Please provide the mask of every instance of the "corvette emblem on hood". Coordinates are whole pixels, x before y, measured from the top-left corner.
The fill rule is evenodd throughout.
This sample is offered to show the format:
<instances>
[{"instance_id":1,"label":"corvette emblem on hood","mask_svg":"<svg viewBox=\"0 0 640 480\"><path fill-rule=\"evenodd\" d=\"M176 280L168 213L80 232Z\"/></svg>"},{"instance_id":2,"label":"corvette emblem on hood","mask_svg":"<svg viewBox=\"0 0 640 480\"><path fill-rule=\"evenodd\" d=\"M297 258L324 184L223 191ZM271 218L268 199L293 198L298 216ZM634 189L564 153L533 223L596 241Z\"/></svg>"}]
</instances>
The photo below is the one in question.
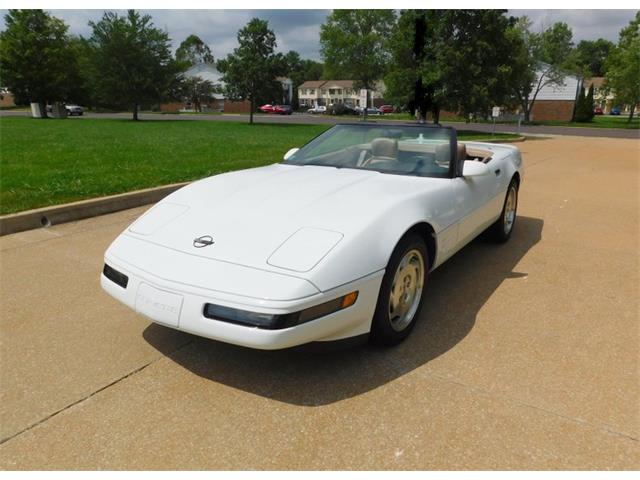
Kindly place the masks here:
<instances>
[{"instance_id":1,"label":"corvette emblem on hood","mask_svg":"<svg viewBox=\"0 0 640 480\"><path fill-rule=\"evenodd\" d=\"M194 239L193 242L193 246L197 248L202 248L211 245L215 243L213 239L210 235L204 235L206 236L201 236Z\"/></svg>"}]
</instances>

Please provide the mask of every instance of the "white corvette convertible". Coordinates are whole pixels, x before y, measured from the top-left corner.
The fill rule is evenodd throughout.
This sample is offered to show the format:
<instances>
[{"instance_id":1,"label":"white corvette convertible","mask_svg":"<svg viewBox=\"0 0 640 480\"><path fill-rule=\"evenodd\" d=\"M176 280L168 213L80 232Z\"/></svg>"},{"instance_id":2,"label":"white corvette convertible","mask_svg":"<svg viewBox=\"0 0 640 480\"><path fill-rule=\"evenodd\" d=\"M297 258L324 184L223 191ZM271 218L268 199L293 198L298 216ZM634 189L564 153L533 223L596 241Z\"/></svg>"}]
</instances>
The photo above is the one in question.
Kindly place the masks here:
<instances>
[{"instance_id":1,"label":"white corvette convertible","mask_svg":"<svg viewBox=\"0 0 640 480\"><path fill-rule=\"evenodd\" d=\"M104 289L115 298L159 324L225 342L262 349L278 349L319 341L324 342L365 335L375 342L392 346L408 336L420 314L428 274L488 227L496 241L507 241L515 225L518 190L524 177L520 151L512 146L472 142L458 143L455 129L422 125L360 123L336 125L300 148L288 151L282 163L218 175L192 183L163 199L128 227L107 249L101 283Z\"/></svg>"}]
</instances>

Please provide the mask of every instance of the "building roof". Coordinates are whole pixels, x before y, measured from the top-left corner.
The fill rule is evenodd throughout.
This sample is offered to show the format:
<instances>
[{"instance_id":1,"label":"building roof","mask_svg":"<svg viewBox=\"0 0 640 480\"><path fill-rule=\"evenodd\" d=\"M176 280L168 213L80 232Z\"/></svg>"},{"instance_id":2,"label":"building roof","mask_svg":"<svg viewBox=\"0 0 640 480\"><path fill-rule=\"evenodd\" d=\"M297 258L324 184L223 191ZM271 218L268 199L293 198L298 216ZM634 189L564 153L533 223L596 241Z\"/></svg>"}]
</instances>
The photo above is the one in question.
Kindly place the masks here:
<instances>
[{"instance_id":1,"label":"building roof","mask_svg":"<svg viewBox=\"0 0 640 480\"><path fill-rule=\"evenodd\" d=\"M307 81L300 85L298 88L320 88L327 81L321 80L317 80L319 81Z\"/></svg>"},{"instance_id":2,"label":"building roof","mask_svg":"<svg viewBox=\"0 0 640 480\"><path fill-rule=\"evenodd\" d=\"M215 67L215 66L211 64L202 63L194 65L184 72L184 76L190 78L195 77L199 77L204 80L208 80L215 85L224 83L221 80L221 75Z\"/></svg>"},{"instance_id":3,"label":"building roof","mask_svg":"<svg viewBox=\"0 0 640 480\"><path fill-rule=\"evenodd\" d=\"M354 81L352 80L327 80L323 86L324 87L338 87L348 89L352 89Z\"/></svg>"},{"instance_id":4,"label":"building roof","mask_svg":"<svg viewBox=\"0 0 640 480\"><path fill-rule=\"evenodd\" d=\"M593 78L586 79L585 82L585 89L589 89L592 84L593 84L595 88L600 88L604 85L605 77L591 77Z\"/></svg>"}]
</instances>

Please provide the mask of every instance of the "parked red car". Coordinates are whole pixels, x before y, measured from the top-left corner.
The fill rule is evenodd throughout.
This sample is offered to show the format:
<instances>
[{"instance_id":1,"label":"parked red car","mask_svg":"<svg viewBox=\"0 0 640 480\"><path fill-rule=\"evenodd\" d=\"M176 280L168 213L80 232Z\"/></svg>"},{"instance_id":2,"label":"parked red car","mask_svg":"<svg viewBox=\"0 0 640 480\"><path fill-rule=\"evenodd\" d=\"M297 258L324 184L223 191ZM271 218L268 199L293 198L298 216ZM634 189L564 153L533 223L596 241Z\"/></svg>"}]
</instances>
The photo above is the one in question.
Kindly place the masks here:
<instances>
[{"instance_id":1,"label":"parked red car","mask_svg":"<svg viewBox=\"0 0 640 480\"><path fill-rule=\"evenodd\" d=\"M395 108L391 105L381 105L383 106L379 107L379 111L384 114L391 113L393 113L394 109Z\"/></svg>"},{"instance_id":2,"label":"parked red car","mask_svg":"<svg viewBox=\"0 0 640 480\"><path fill-rule=\"evenodd\" d=\"M266 104L260 107L259 106L259 110L264 113L274 113L274 106L270 104Z\"/></svg>"},{"instance_id":3,"label":"parked red car","mask_svg":"<svg viewBox=\"0 0 640 480\"><path fill-rule=\"evenodd\" d=\"M603 115L603 113L604 113L602 108L598 106L597 105L594 109L594 114L597 115Z\"/></svg>"}]
</instances>

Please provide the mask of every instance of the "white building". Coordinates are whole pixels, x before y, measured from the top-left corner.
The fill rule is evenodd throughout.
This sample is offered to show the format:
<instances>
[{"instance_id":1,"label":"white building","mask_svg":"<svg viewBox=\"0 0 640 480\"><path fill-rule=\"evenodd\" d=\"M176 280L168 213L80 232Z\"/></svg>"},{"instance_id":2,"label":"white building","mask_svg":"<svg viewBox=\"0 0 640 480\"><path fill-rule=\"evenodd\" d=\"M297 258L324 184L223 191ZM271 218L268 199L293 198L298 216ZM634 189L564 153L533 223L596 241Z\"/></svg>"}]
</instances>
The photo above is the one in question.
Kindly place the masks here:
<instances>
[{"instance_id":1,"label":"white building","mask_svg":"<svg viewBox=\"0 0 640 480\"><path fill-rule=\"evenodd\" d=\"M306 81L298 87L298 96L300 107L313 107L321 105L328 106L334 104L346 104L355 107L360 105L360 92L353 87L354 81L350 80L320 80L318 81ZM385 87L383 81L377 81L375 89L370 92L370 101L372 105L382 104Z\"/></svg>"}]
</instances>

